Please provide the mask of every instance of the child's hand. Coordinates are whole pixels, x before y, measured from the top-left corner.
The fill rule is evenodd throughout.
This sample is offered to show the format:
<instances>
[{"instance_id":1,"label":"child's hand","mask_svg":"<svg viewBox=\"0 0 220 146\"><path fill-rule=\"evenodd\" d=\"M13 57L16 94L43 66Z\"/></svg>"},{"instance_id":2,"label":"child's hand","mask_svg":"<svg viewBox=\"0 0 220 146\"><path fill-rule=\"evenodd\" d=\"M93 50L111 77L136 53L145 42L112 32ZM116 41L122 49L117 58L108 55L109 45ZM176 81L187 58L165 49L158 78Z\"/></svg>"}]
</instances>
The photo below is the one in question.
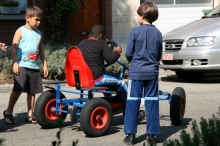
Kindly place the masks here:
<instances>
[{"instance_id":1,"label":"child's hand","mask_svg":"<svg viewBox=\"0 0 220 146\"><path fill-rule=\"evenodd\" d=\"M48 75L48 70L47 66L44 66L44 77L47 77Z\"/></svg>"},{"instance_id":2,"label":"child's hand","mask_svg":"<svg viewBox=\"0 0 220 146\"><path fill-rule=\"evenodd\" d=\"M16 61L13 65L13 73L17 76L19 76L20 70L20 68L17 62Z\"/></svg>"},{"instance_id":3,"label":"child's hand","mask_svg":"<svg viewBox=\"0 0 220 146\"><path fill-rule=\"evenodd\" d=\"M7 47L4 43L0 43L0 49L3 51L8 51L6 49Z\"/></svg>"},{"instance_id":4,"label":"child's hand","mask_svg":"<svg viewBox=\"0 0 220 146\"><path fill-rule=\"evenodd\" d=\"M122 53L122 49L121 46L116 46L118 47L114 48L114 51L118 51L118 52Z\"/></svg>"}]
</instances>

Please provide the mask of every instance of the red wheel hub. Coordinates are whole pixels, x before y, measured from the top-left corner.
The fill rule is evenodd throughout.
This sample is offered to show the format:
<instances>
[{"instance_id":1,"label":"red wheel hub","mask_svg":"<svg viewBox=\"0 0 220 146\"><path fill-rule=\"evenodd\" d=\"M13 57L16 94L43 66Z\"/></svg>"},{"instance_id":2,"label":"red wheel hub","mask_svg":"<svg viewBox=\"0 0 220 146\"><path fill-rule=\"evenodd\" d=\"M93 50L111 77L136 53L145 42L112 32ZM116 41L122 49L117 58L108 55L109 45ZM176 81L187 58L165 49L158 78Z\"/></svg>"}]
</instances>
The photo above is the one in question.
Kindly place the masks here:
<instances>
[{"instance_id":1,"label":"red wheel hub","mask_svg":"<svg viewBox=\"0 0 220 146\"><path fill-rule=\"evenodd\" d=\"M45 111L46 118L52 121L58 120L56 119L61 116L61 112L60 111L57 115L56 112L54 110L56 107L56 99L52 99L46 104ZM60 104L60 109L62 109L61 105Z\"/></svg>"},{"instance_id":2,"label":"red wheel hub","mask_svg":"<svg viewBox=\"0 0 220 146\"><path fill-rule=\"evenodd\" d=\"M100 107L96 107L92 112L92 113L90 117L90 122L93 128L97 130L101 130L101 129L105 128L106 124L107 126L109 116L108 111L107 112L106 108L99 106Z\"/></svg>"},{"instance_id":3,"label":"red wheel hub","mask_svg":"<svg viewBox=\"0 0 220 146\"><path fill-rule=\"evenodd\" d=\"M183 117L185 112L185 103L186 105L185 101L185 97L182 97L181 102L180 113L181 117Z\"/></svg>"}]
</instances>

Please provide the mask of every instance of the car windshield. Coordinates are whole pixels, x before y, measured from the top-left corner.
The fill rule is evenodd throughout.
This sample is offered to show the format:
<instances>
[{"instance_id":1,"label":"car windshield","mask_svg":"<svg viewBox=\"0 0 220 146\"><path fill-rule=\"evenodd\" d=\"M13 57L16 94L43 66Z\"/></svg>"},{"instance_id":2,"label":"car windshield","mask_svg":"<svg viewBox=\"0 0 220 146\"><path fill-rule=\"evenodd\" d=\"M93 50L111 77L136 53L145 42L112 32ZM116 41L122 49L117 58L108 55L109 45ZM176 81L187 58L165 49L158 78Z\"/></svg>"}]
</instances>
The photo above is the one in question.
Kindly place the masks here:
<instances>
[{"instance_id":1,"label":"car windshield","mask_svg":"<svg viewBox=\"0 0 220 146\"><path fill-rule=\"evenodd\" d=\"M215 8L205 16L203 18L215 17L219 17L220 15L220 5L219 5Z\"/></svg>"}]
</instances>

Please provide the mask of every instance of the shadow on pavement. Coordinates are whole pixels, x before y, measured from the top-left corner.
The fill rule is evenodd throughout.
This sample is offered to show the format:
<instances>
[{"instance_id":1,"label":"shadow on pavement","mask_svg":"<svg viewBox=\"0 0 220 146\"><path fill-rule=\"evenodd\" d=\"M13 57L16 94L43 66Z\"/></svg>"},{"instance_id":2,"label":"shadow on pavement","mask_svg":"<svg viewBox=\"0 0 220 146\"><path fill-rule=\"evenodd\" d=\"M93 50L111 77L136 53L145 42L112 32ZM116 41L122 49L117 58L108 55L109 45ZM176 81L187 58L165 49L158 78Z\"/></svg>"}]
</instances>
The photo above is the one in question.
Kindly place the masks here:
<instances>
[{"instance_id":1,"label":"shadow on pavement","mask_svg":"<svg viewBox=\"0 0 220 146\"><path fill-rule=\"evenodd\" d=\"M124 124L124 118L122 114L118 115L114 115L113 117L113 120L110 128L106 135L110 135L116 133L121 131L119 130L123 130Z\"/></svg>"},{"instance_id":2,"label":"shadow on pavement","mask_svg":"<svg viewBox=\"0 0 220 146\"><path fill-rule=\"evenodd\" d=\"M184 118L182 122L182 125L177 126L173 126L171 123L170 126L161 126L161 133L158 135L157 135L156 139L157 143L162 143L168 138L174 134L181 131L182 130L187 129L190 121L192 121L192 119L190 118ZM137 137L136 137L135 141L137 142L135 143L145 143L146 141L146 134L142 134L144 135L141 135ZM170 117L168 116L164 117L163 117L159 120L169 120L170 122L170 119L166 117ZM141 123L144 124L145 124L145 122Z\"/></svg>"},{"instance_id":3,"label":"shadow on pavement","mask_svg":"<svg viewBox=\"0 0 220 146\"><path fill-rule=\"evenodd\" d=\"M173 126L170 122L170 125L168 126L161 126L161 134L157 136L156 140L157 140L158 143L162 143L168 138L174 134L181 131L182 130L187 129L189 124L192 119L190 118L184 118L181 125L177 126ZM113 119L113 123L106 135L110 135L121 131L122 130L124 125L123 126L124 119L122 115L118 115L120 116L115 116ZM136 143L144 143L146 140L146 134L144 134L139 136L135 138ZM160 121L170 121L170 117L167 115L160 115ZM140 120L139 125L144 125L146 124L146 120L145 119L141 121Z\"/></svg>"},{"instance_id":4,"label":"shadow on pavement","mask_svg":"<svg viewBox=\"0 0 220 146\"><path fill-rule=\"evenodd\" d=\"M16 123L12 125L9 125L5 124L4 119L4 118L0 120L0 123L4 126L1 126L0 131L0 133L9 132L14 132L20 130L16 127L19 127L25 124L27 124L27 122L25 122L25 118L27 118L27 112L23 112L25 113L20 113L12 115L14 116L14 119Z\"/></svg>"},{"instance_id":5,"label":"shadow on pavement","mask_svg":"<svg viewBox=\"0 0 220 146\"><path fill-rule=\"evenodd\" d=\"M176 75L168 75L165 77L161 77L161 81L166 82L174 82L189 83L207 83L211 84L220 83L220 74L216 74L218 73L214 74L208 74L201 78L197 79L184 79L180 78Z\"/></svg>"},{"instance_id":6,"label":"shadow on pavement","mask_svg":"<svg viewBox=\"0 0 220 146\"><path fill-rule=\"evenodd\" d=\"M176 133L181 131L182 130L187 129L190 122L191 121L193 120L190 118L184 118L182 122L182 125L177 126L173 126L172 124L169 126L161 126L161 134L157 136L157 142L159 143L163 143L167 138ZM161 120L163 120L162 118Z\"/></svg>"}]
</instances>

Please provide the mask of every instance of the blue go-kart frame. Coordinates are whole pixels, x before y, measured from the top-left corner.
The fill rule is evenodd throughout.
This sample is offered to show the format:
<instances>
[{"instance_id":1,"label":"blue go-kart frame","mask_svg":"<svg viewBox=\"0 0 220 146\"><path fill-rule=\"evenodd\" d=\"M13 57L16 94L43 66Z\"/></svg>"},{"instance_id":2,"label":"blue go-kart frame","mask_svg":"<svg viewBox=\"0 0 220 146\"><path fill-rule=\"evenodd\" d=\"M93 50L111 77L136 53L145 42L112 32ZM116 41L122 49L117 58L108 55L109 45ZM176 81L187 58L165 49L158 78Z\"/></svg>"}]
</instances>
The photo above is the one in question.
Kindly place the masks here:
<instances>
[{"instance_id":1,"label":"blue go-kart frame","mask_svg":"<svg viewBox=\"0 0 220 146\"><path fill-rule=\"evenodd\" d=\"M114 93L106 87L95 87L93 77L91 71L85 62L81 52L77 47L73 46L68 49L65 66L66 76L67 82L63 81L59 81L43 82L43 83L48 90L44 91L37 99L35 105L35 116L38 123L44 128L57 128L60 124L56 121L59 119L65 120L67 114L70 114L71 121L75 123L80 122L81 127L83 131L86 135L95 137L104 135L108 131L110 127L112 122L113 116L120 113L124 113L124 109L123 105L120 100L116 97ZM181 87L176 87L171 94L167 92L158 91L159 100L168 100L170 105L170 120L173 125L180 125L182 122L184 116L186 103L186 95L184 89ZM93 98L96 93L107 93L111 95L111 97L105 97ZM124 64L118 60L117 62L124 67L123 68L120 77L123 78L125 71L130 69ZM76 90L68 90L62 89L62 84L66 83L70 86L75 87ZM76 96L67 99L63 93L70 93ZM111 47L117 46L116 42L109 42L111 45ZM53 84L55 87L50 86Z\"/></svg>"}]
</instances>

